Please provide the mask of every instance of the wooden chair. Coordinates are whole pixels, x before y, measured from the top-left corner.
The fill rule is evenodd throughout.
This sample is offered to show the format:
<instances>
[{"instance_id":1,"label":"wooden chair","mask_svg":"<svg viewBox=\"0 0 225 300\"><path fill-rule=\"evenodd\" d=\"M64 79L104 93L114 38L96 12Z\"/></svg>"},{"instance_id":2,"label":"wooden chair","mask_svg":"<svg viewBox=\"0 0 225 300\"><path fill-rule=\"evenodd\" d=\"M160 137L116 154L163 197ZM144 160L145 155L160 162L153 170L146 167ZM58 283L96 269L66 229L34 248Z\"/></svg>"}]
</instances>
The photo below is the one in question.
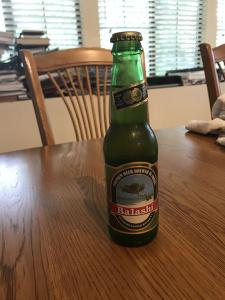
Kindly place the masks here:
<instances>
[{"instance_id":1,"label":"wooden chair","mask_svg":"<svg viewBox=\"0 0 225 300\"><path fill-rule=\"evenodd\" d=\"M221 45L217 47L213 48L208 44L203 42L200 46L200 50L202 58L204 69L206 80L209 99L211 109L216 100L221 93L218 76L216 65L218 66L218 70L221 75L225 81L224 63L225 61L225 44Z\"/></svg>"},{"instance_id":2,"label":"wooden chair","mask_svg":"<svg viewBox=\"0 0 225 300\"><path fill-rule=\"evenodd\" d=\"M110 71L112 63L112 56L109 50L98 48L77 48L57 51L45 54L34 55L28 50L21 51L22 58L29 90L33 103L39 129L42 142L43 145L50 145L55 143L52 131L50 126L45 107L43 90L40 82L39 75L46 74L54 89L62 99L65 105L73 125L76 140L82 140L103 137L109 125L108 106L109 108L107 93L109 90L109 83Z\"/></svg>"}]
</instances>

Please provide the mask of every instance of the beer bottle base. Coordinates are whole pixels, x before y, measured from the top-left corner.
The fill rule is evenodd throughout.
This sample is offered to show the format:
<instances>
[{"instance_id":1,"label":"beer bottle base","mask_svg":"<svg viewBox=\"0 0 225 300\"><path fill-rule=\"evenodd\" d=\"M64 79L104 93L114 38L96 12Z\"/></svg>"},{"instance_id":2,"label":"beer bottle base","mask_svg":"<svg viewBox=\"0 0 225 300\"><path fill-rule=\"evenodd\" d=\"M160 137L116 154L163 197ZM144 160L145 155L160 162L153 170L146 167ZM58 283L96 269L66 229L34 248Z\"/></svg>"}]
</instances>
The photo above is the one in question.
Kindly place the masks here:
<instances>
[{"instance_id":1,"label":"beer bottle base","mask_svg":"<svg viewBox=\"0 0 225 300\"><path fill-rule=\"evenodd\" d=\"M149 232L135 235L135 234L130 235L128 234L124 234L114 230L109 226L109 232L112 240L116 243L122 246L129 247L137 247L142 246L147 244L155 238L157 234L158 230L158 224L154 229Z\"/></svg>"}]
</instances>

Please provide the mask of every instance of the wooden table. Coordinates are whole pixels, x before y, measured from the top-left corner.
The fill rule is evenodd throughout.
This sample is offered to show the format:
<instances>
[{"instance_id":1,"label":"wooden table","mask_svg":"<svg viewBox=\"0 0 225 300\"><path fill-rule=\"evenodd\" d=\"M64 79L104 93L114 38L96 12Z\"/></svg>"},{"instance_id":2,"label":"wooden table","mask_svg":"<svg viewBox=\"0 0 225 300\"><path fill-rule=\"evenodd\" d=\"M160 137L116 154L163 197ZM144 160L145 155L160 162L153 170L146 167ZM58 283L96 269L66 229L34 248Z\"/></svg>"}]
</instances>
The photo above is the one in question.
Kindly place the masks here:
<instances>
[{"instance_id":1,"label":"wooden table","mask_svg":"<svg viewBox=\"0 0 225 300\"><path fill-rule=\"evenodd\" d=\"M0 299L20 299L25 300L42 299L207 299L225 299L225 150L215 143L215 137L203 137L196 134L185 133L184 129L168 129L157 131L159 146L159 170L160 228L158 236L152 243L140 248L125 248L112 243L107 232L102 140L67 144L0 155L0 238L1 270Z\"/></svg>"}]
</instances>

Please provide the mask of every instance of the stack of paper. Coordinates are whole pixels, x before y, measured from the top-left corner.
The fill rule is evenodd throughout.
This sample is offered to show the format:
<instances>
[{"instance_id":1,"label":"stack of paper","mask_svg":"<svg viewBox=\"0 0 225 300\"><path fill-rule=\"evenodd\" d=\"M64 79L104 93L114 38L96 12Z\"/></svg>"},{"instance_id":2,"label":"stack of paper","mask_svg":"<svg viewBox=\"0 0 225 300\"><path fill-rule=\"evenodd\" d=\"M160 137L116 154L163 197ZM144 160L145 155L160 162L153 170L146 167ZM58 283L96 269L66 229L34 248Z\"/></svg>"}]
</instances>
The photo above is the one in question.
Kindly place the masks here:
<instances>
[{"instance_id":1,"label":"stack of paper","mask_svg":"<svg viewBox=\"0 0 225 300\"><path fill-rule=\"evenodd\" d=\"M19 51L23 49L27 49L31 51L33 53L38 53L43 52L48 48L49 44L49 39L45 37L44 36L45 33L43 31L37 30L23 30L18 38L16 38L16 50Z\"/></svg>"},{"instance_id":2,"label":"stack of paper","mask_svg":"<svg viewBox=\"0 0 225 300\"><path fill-rule=\"evenodd\" d=\"M0 101L10 100L9 99L9 98L12 100L27 99L27 91L21 79L18 74L18 59L19 58L15 57L14 58L7 62L1 62L0 65Z\"/></svg>"}]
</instances>

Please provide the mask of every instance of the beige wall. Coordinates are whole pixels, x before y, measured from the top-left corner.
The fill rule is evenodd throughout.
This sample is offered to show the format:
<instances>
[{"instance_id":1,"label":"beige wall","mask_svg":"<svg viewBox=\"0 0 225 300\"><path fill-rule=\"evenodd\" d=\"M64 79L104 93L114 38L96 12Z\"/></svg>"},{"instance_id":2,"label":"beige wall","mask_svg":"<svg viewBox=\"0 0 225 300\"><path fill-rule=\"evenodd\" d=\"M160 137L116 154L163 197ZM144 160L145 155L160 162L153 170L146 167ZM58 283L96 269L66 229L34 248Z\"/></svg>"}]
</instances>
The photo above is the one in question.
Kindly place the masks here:
<instances>
[{"instance_id":1,"label":"beige wall","mask_svg":"<svg viewBox=\"0 0 225 300\"><path fill-rule=\"evenodd\" d=\"M170 88L153 89L149 90L150 123L154 129L161 128L183 126L189 119L201 119L206 120L210 119L210 113L206 85L199 85L197 86L189 86ZM11 103L0 103L0 152L4 152L41 146L41 142L35 118L33 107L31 101L18 101ZM62 143L74 140L73 129L64 106L60 99L50 99L46 101L47 108L54 134L57 143Z\"/></svg>"},{"instance_id":2,"label":"beige wall","mask_svg":"<svg viewBox=\"0 0 225 300\"><path fill-rule=\"evenodd\" d=\"M150 121L151 125L154 129L181 126L185 125L189 120L196 119L209 120L211 116L210 115L210 111L206 85L198 85L194 86L188 86L180 87L149 90L149 95L150 117Z\"/></svg>"},{"instance_id":3,"label":"beige wall","mask_svg":"<svg viewBox=\"0 0 225 300\"><path fill-rule=\"evenodd\" d=\"M12 102L0 103L0 152L12 151L13 150L30 148L31 147L41 145L41 141L39 135L38 129L36 124L34 112L33 107L31 101L24 101L20 102Z\"/></svg>"}]
</instances>

